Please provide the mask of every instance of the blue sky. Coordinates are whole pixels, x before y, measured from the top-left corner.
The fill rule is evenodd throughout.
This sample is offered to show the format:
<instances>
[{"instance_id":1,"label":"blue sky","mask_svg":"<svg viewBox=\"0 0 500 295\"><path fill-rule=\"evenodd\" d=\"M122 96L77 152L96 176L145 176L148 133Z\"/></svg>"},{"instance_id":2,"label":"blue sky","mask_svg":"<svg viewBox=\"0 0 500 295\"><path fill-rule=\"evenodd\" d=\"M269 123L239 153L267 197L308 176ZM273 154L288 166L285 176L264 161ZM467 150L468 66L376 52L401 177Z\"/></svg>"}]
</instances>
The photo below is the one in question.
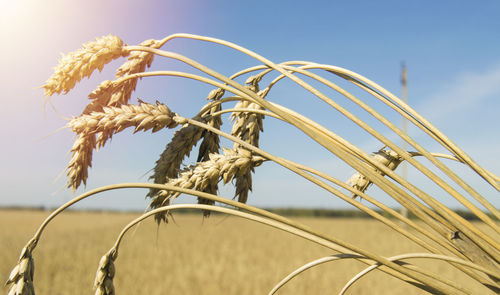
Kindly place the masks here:
<instances>
[{"instance_id":1,"label":"blue sky","mask_svg":"<svg viewBox=\"0 0 500 295\"><path fill-rule=\"evenodd\" d=\"M150 38L160 39L170 34L181 32L199 34L228 40L248 48L273 61L305 60L344 67L364 75L400 96L400 66L403 59L408 66L409 104L431 121L484 167L500 174L500 141L498 111L500 107L500 41L498 34L500 27L500 3L496 1L469 2L443 1L318 1L170 1L96 1L28 0L10 1L0 0L0 38L2 42L0 60L1 125L0 205L58 206L74 195L65 188L64 170L70 157L73 134L67 129L56 131L67 122L51 109L43 110L43 91L39 88L50 75L60 55L78 49L81 44L110 33L118 36L131 45ZM86 190L113 183L147 181L147 174L173 133L166 130L155 134L119 134L95 155ZM266 164L257 169L250 204L260 206L345 208L346 205L276 165ZM326 171L341 179L348 179L353 171L295 131L268 118L265 123L261 146L274 153ZM161 78L142 81L133 97L153 101L157 99L165 103L174 111L187 116L194 114L203 104L210 87L181 79ZM291 84L283 83L282 87L272 91L271 99L307 114L370 152L381 148L375 142L328 111L312 97ZM191 40L175 40L165 48L182 53L228 75L258 62L229 49ZM67 117L79 114L88 101L86 97L102 79L111 79L120 62L113 62L100 74L81 83L67 95L54 96L51 101L60 114ZM112 192L83 202L80 206L95 208L142 209L148 205L142 190ZM460 173L496 206L500 205L499 194L467 170L452 164ZM177 63L156 58L154 69L189 69ZM410 170L410 176L415 182L427 185L422 178ZM425 138L410 128L410 134L425 143ZM232 197L232 188L221 189L221 194ZM440 199L451 207L458 207L444 196ZM383 194L374 189L369 192L383 200ZM230 123L226 117L224 126L229 129Z\"/></svg>"}]
</instances>

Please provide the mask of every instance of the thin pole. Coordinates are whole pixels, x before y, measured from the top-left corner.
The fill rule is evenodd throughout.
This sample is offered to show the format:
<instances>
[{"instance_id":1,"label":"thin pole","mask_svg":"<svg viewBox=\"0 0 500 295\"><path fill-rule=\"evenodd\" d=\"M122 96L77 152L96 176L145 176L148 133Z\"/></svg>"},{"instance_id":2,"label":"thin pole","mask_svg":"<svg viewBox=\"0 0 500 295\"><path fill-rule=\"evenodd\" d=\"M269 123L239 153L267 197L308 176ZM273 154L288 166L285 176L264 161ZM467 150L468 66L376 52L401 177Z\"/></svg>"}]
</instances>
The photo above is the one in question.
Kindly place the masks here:
<instances>
[{"instance_id":1,"label":"thin pole","mask_svg":"<svg viewBox=\"0 0 500 295\"><path fill-rule=\"evenodd\" d=\"M407 70L404 60L401 64L401 68L402 72L401 74L402 92L402 96L405 103L409 102L408 101L407 92ZM408 170L407 163L408 162L404 161L400 164L402 165L401 170L401 174L402 178L406 180L408 176ZM403 132L407 134L408 125L408 121L403 117L402 118L402 124ZM401 213L404 217L408 217L408 210L404 205L401 209ZM404 140L402 140L402 149L407 152L407 142Z\"/></svg>"}]
</instances>

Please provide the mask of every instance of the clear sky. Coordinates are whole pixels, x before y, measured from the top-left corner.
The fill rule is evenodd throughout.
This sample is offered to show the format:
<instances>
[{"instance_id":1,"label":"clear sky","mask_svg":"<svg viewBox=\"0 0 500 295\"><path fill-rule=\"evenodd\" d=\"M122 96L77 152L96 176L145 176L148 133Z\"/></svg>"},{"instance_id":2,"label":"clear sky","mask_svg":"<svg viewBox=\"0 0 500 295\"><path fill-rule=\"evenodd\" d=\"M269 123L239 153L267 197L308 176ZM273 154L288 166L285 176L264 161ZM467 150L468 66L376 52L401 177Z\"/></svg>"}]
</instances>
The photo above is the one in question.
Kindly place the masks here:
<instances>
[{"instance_id":1,"label":"clear sky","mask_svg":"<svg viewBox=\"0 0 500 295\"><path fill-rule=\"evenodd\" d=\"M83 1L49 0L0 0L0 74L1 124L0 205L58 206L74 195L66 188L64 170L70 158L69 152L74 138L69 129L57 130L67 122L50 108L43 110L43 91L39 88L50 75L60 55L77 49L83 43L108 34L117 35L130 45L150 38L160 39L177 32L200 34L228 40L248 48L276 62L291 60L305 60L344 67L366 76L397 95L401 94L400 73L402 60L408 67L409 104L419 111L487 169L500 175L500 37L500 2L496 1L398 1L168 1L91 0ZM86 189L122 182L143 182L148 180L148 173L172 134L170 129L151 135L122 132L95 154ZM258 206L346 208L344 204L276 165L266 164L256 170L253 193L248 203ZM326 171L345 181L354 172L298 133L267 117L261 146L277 154ZM159 100L165 103L174 111L186 116L194 114L205 102L206 95L211 87L174 78L142 80L133 97L149 101ZM271 93L270 99L317 118L328 127L353 141L369 153L381 147L362 133L337 120L333 110L328 111L311 96L285 84L283 88ZM188 40L175 40L166 46L228 75L258 62L226 48ZM113 62L95 78L83 80L70 94L52 97L52 103L62 116L69 117L79 114L88 101L86 97L102 79L111 79L119 63ZM81 206L95 208L144 209L149 202L144 199L145 191L134 190L111 193L83 202ZM496 206L500 205L499 194L467 170L461 170L463 176ZM178 64L157 59L155 69L188 69ZM436 196L451 207L459 207L447 197ZM221 194L231 197L233 192L229 188L221 190ZM374 189L368 192L383 199L384 195ZM410 170L410 177L418 183L419 177ZM418 141L425 138L409 129ZM226 116L224 123L227 129L231 125Z\"/></svg>"}]
</instances>

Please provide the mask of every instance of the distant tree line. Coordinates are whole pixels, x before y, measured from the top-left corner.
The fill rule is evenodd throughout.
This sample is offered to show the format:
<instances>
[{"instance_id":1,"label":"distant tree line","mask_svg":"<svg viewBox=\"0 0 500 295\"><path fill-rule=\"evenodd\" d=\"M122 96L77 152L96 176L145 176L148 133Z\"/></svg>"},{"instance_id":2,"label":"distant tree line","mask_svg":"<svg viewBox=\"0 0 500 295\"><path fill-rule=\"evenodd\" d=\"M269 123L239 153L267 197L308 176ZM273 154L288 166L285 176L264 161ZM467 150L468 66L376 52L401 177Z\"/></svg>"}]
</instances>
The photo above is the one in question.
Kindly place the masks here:
<instances>
[{"instance_id":1,"label":"distant tree line","mask_svg":"<svg viewBox=\"0 0 500 295\"><path fill-rule=\"evenodd\" d=\"M293 217L305 217L338 218L370 218L370 216L362 211L350 209L334 209L312 208L266 208L266 210L279 215ZM0 206L0 210L23 210L46 211L51 211L54 209L41 206L26 207L24 206ZM128 212L132 213L135 212L143 212L140 210L103 210L101 209L97 210L91 209L69 209L69 211L87 212L119 212L123 213ZM463 210L453 210L459 215L465 219L470 221L479 220L478 217L471 212ZM199 210L192 209L178 210L175 214L199 214ZM391 218L393 217L381 210L375 210L380 214L387 218ZM408 217L415 220L415 216L410 212ZM493 215L489 214L487 215L491 218L498 221ZM220 213L214 212L212 213L216 215Z\"/></svg>"}]
</instances>

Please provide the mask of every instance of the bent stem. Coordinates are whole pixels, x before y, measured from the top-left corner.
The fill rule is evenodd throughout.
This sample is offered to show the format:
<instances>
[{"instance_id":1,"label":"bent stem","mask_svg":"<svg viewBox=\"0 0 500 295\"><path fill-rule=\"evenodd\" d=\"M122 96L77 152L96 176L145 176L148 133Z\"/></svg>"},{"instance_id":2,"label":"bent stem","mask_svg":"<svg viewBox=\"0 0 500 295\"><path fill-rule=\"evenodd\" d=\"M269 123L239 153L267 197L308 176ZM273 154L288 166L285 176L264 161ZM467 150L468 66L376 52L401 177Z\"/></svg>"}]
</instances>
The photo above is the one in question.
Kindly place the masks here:
<instances>
[{"instance_id":1,"label":"bent stem","mask_svg":"<svg viewBox=\"0 0 500 295\"><path fill-rule=\"evenodd\" d=\"M426 253L409 253L406 254L390 257L389 260L403 264L402 260L413 258L426 258L451 262L469 267L469 268L477 270L500 279L500 273L491 271L473 263L453 257ZM294 278L305 271L325 263L345 259L356 259L360 258L359 255L347 254L338 254L320 258L310 262L300 267L288 275L277 284L274 287L269 293L269 295L275 294L278 290ZM374 264L359 274L349 281L339 294L339 295L344 294L347 290L355 281L360 279L364 275L365 275L370 271L377 268L380 264ZM468 294L472 292L458 286L456 289ZM446 280L441 281L446 284L453 284L453 282ZM438 274L434 277L442 279Z\"/></svg>"},{"instance_id":2,"label":"bent stem","mask_svg":"<svg viewBox=\"0 0 500 295\"><path fill-rule=\"evenodd\" d=\"M391 257L390 259L394 261L400 261L408 259L417 258L426 258L445 261L456 263L464 266L481 272L497 279L500 279L498 271L493 271L468 261L466 261L452 257L440 255L424 253L409 253ZM343 295L354 283L373 270L378 268L381 265L377 263L365 269L352 278L343 288L339 294L339 295ZM500 292L500 288L492 286L486 286L486 287ZM314 265L310 266L313 267Z\"/></svg>"},{"instance_id":3,"label":"bent stem","mask_svg":"<svg viewBox=\"0 0 500 295\"><path fill-rule=\"evenodd\" d=\"M253 99L261 106L268 109L294 125L320 144L338 156L382 188L387 185L392 186L391 191L395 190L405 194L391 183L373 171L366 171L368 167L358 168L360 165L348 160L350 155L346 154L334 147L332 143L321 135L307 127L302 125L299 119L293 117L274 106L246 88L222 75L188 58L178 54L140 46L128 46L128 50L139 50L153 53L158 55L176 59L186 63L232 86L240 92L235 94ZM491 249L489 245L493 246L496 250L500 250L500 245L496 242L452 211L441 204L421 190L412 185L391 170L384 166L377 163L372 164L411 191L422 198L432 207L436 210L473 241L486 253L496 261L500 261L500 255L495 251ZM325 97L321 92L285 70L285 69L258 55L243 48L231 43L234 48L243 52L255 58L278 71L319 97ZM217 43L221 42L225 44L229 44L229 42L201 36L195 36L203 40ZM487 223L498 231L498 228L486 217ZM408 160L411 161L411 155ZM366 161L370 162L370 158ZM364 169L366 173L362 172Z\"/></svg>"},{"instance_id":4,"label":"bent stem","mask_svg":"<svg viewBox=\"0 0 500 295\"><path fill-rule=\"evenodd\" d=\"M276 228L311 241L334 250L329 243L295 227L278 221L231 209L211 205L191 204L180 204L178 205L169 205L155 209L140 216L124 227L110 251L112 251L117 255L120 244L125 234L129 230L135 225L147 218L153 216L158 213L180 209L190 209L209 210L241 217L250 220ZM451 282L438 278L433 274L415 267L413 270L420 274L424 274L423 278L426 280L425 284L429 287L441 292L449 292L449 294L457 294L456 290L460 291L466 294L472 294L472 293L457 287ZM355 258L366 263L366 259L370 260L370 258L361 254L351 253L345 253L346 257ZM443 284L439 285L432 283L430 286L431 281L427 280L429 278L435 280Z\"/></svg>"}]
</instances>

